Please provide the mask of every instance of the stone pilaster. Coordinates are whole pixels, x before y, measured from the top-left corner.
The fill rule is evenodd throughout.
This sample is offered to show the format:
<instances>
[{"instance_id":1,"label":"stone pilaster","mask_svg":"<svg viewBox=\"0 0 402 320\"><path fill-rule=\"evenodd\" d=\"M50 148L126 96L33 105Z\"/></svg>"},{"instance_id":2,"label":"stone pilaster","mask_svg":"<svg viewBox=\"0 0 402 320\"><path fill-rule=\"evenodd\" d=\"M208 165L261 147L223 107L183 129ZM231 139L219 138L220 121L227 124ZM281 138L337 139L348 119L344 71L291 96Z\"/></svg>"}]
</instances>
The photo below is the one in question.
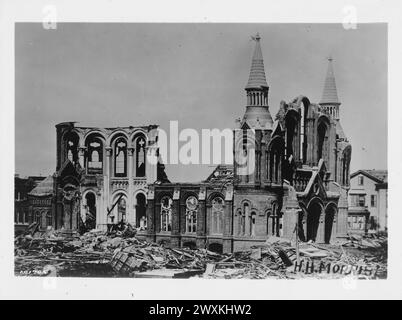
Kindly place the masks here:
<instances>
[{"instance_id":1,"label":"stone pilaster","mask_svg":"<svg viewBox=\"0 0 402 320\"><path fill-rule=\"evenodd\" d=\"M85 163L84 165L85 157L85 153L87 148L85 147L79 147L78 149L79 163L81 167L81 168L85 168Z\"/></svg>"},{"instance_id":2,"label":"stone pilaster","mask_svg":"<svg viewBox=\"0 0 402 320\"><path fill-rule=\"evenodd\" d=\"M197 212L197 228L196 232L197 236L197 247L202 248L205 246L206 236L206 232L205 227L206 229L206 223L205 219L206 215L206 203L205 199L203 200L199 200L199 204Z\"/></svg>"},{"instance_id":3,"label":"stone pilaster","mask_svg":"<svg viewBox=\"0 0 402 320\"><path fill-rule=\"evenodd\" d=\"M136 215L135 200L133 196L134 191L133 170L133 165L134 167L133 160L134 148L130 147L127 149L128 159L128 200L127 198L128 212L127 219L130 224L137 227L136 222Z\"/></svg>"},{"instance_id":4,"label":"stone pilaster","mask_svg":"<svg viewBox=\"0 0 402 320\"><path fill-rule=\"evenodd\" d=\"M347 190L343 188L341 188L341 193L338 204L338 212L336 220L337 221L336 228L336 236L339 237L344 237L347 235L348 229L348 225L347 221L348 215L348 201Z\"/></svg>"},{"instance_id":5,"label":"stone pilaster","mask_svg":"<svg viewBox=\"0 0 402 320\"><path fill-rule=\"evenodd\" d=\"M172 227L171 236L172 234L171 241L171 246L174 247L179 247L180 245L180 229L181 225L180 220L181 215L180 210L180 199L174 199L172 205Z\"/></svg>"},{"instance_id":6,"label":"stone pilaster","mask_svg":"<svg viewBox=\"0 0 402 320\"><path fill-rule=\"evenodd\" d=\"M224 203L223 225L223 242L222 244L224 253L229 253L233 251L233 227L232 229L233 221L233 210L232 212L233 201L231 200L225 200Z\"/></svg>"},{"instance_id":7,"label":"stone pilaster","mask_svg":"<svg viewBox=\"0 0 402 320\"><path fill-rule=\"evenodd\" d=\"M156 240L155 233L156 235L155 215L155 203L154 199L148 199L147 207L146 211L147 221L147 241L149 242L153 242Z\"/></svg>"},{"instance_id":8,"label":"stone pilaster","mask_svg":"<svg viewBox=\"0 0 402 320\"><path fill-rule=\"evenodd\" d=\"M106 154L106 162L104 170L104 198L105 208L109 209L111 208L110 197L111 197L110 192L110 182L111 168L111 164L112 148L111 147L107 147L105 148ZM109 220L107 216L107 211L106 209L105 216L105 222L103 223L108 224Z\"/></svg>"}]
</instances>

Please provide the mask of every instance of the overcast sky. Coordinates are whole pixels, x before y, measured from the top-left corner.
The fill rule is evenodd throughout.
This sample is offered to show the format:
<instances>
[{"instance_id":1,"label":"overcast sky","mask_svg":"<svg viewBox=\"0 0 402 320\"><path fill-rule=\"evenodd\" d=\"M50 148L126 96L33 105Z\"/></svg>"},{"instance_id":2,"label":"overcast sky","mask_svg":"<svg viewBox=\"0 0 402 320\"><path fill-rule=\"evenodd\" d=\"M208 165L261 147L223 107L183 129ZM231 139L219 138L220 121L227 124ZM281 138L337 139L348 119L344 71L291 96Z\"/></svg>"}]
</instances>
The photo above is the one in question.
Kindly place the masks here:
<instances>
[{"instance_id":1,"label":"overcast sky","mask_svg":"<svg viewBox=\"0 0 402 320\"><path fill-rule=\"evenodd\" d=\"M244 88L248 78L254 45L250 37L259 31L269 91L270 114L275 117L281 100L289 101L301 94L308 96L311 102L320 102L327 65L327 58L330 54L334 59L334 70L340 102L340 115L342 126L352 145L351 172L364 168L387 169L387 28L385 24L357 25L357 30L344 30L341 24L90 24L57 24L57 30L44 30L41 24L16 24L15 49L15 69L16 173L23 175L48 175L54 172L56 164L56 123L75 120L85 125L102 127L157 124L168 132L169 120L177 120L180 128L221 128L235 128L235 119L244 116L246 100ZM171 181L197 181L206 178L213 167L196 165L167 165L167 173Z\"/></svg>"}]
</instances>

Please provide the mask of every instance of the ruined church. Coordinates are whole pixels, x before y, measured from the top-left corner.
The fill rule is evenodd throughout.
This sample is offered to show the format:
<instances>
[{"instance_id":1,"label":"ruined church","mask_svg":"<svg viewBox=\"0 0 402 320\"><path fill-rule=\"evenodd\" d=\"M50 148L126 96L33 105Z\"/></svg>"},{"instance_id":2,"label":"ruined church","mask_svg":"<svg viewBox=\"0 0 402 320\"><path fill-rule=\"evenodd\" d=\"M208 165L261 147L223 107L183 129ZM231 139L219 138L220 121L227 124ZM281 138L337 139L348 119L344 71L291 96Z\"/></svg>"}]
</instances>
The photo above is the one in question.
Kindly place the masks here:
<instances>
[{"instance_id":1,"label":"ruined church","mask_svg":"<svg viewBox=\"0 0 402 320\"><path fill-rule=\"evenodd\" d=\"M273 120L269 108L269 87L266 78L259 34L257 37L249 77L245 90L246 109L242 120L238 120L238 128L234 128L234 166L218 166L203 183L158 183L149 185L147 204L147 239L173 246L204 247L221 252L239 251L264 242L272 236L296 239L296 230L301 241L330 242L338 236L344 236L347 231L347 194L349 183L349 168L351 157L351 147L341 127L339 113L340 102L338 98L331 58L329 62L321 102L313 104L307 96L299 96L287 103L282 101L278 112ZM247 162L238 161L239 157L246 155Z\"/></svg>"},{"instance_id":2,"label":"ruined church","mask_svg":"<svg viewBox=\"0 0 402 320\"><path fill-rule=\"evenodd\" d=\"M272 236L289 238L296 238L296 231L301 241L329 242L347 233L347 193L349 186L349 166L351 158L351 147L340 125L340 102L338 98L332 62L329 58L322 98L319 103L314 103L306 96L299 96L289 102L281 101L278 113L272 118L269 107L269 86L266 78L260 36L256 35L250 73L245 89L245 114L234 129L234 166L220 165L202 183L175 183L168 180L159 156L156 125L136 127L100 128L82 127L70 122L56 125L57 141L57 165L55 174L38 185L29 195L32 200L48 198L49 209L43 210L30 205L31 220L39 221L44 228L47 224L55 229L78 230L83 223L87 228L105 229L109 226L125 220L137 228L137 237L175 247L205 247L217 252L230 252L242 250L263 242ZM51 213L50 219L41 218L42 212ZM244 156L248 160L244 162L237 161Z\"/></svg>"}]
</instances>

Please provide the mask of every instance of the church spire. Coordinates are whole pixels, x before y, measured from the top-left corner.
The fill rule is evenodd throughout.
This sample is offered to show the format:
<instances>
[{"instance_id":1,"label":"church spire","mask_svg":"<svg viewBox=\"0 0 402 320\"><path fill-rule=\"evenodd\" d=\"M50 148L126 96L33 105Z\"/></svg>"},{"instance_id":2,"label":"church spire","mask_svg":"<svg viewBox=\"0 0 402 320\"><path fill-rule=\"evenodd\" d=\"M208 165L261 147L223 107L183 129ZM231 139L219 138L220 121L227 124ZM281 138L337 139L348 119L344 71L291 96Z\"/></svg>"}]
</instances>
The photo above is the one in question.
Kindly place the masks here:
<instances>
[{"instance_id":1,"label":"church spire","mask_svg":"<svg viewBox=\"0 0 402 320\"><path fill-rule=\"evenodd\" d=\"M260 37L258 32L255 37L251 37L256 41L252 62L248 82L245 89L259 89L262 87L268 87L266 79L263 59L262 52L260 44Z\"/></svg>"},{"instance_id":2,"label":"church spire","mask_svg":"<svg viewBox=\"0 0 402 320\"><path fill-rule=\"evenodd\" d=\"M334 73L332 64L333 58L329 56L328 61L328 65L327 72L325 80L323 92L320 104L340 104L337 93L337 89L336 86Z\"/></svg>"},{"instance_id":3,"label":"church spire","mask_svg":"<svg viewBox=\"0 0 402 320\"><path fill-rule=\"evenodd\" d=\"M268 92L269 88L266 81L263 58L260 42L260 37L258 33L255 37L252 37L255 42L255 47L251 65L249 78L245 88L247 96L247 105L246 112L243 118L243 125L246 123L249 128L259 129L266 128L264 129L271 128L273 123L268 107Z\"/></svg>"},{"instance_id":4,"label":"church spire","mask_svg":"<svg viewBox=\"0 0 402 320\"><path fill-rule=\"evenodd\" d=\"M328 65L324 85L322 96L320 103L319 103L323 110L331 115L334 119L339 120L339 105L341 104L338 97L335 79L333 68L333 58L329 56L328 61Z\"/></svg>"}]
</instances>

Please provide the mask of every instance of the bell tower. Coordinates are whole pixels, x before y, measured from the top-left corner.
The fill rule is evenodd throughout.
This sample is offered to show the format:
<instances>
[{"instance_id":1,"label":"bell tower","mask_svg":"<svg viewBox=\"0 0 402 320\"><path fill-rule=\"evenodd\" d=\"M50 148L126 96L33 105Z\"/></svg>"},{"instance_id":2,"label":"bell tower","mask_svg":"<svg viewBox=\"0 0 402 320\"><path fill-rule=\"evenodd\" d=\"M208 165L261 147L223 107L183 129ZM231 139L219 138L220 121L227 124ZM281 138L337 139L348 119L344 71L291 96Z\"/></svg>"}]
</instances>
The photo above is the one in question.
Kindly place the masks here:
<instances>
[{"instance_id":1,"label":"bell tower","mask_svg":"<svg viewBox=\"0 0 402 320\"><path fill-rule=\"evenodd\" d=\"M268 105L268 94L269 88L266 79L264 64L260 41L261 38L258 33L252 38L255 42L255 46L248 81L245 88L246 94L246 110L242 120L238 119L238 125L234 135L235 139L234 149L235 155L235 175L239 184L248 185L260 185L267 175L266 172L266 146L272 131L273 122Z\"/></svg>"},{"instance_id":2,"label":"bell tower","mask_svg":"<svg viewBox=\"0 0 402 320\"><path fill-rule=\"evenodd\" d=\"M247 124L250 129L255 129L263 127L267 125L271 127L273 123L269 110L268 103L268 94L269 88L266 79L264 64L260 41L262 39L258 33L252 38L255 42L255 47L248 81L245 88L247 99L246 110L242 122Z\"/></svg>"}]
</instances>

